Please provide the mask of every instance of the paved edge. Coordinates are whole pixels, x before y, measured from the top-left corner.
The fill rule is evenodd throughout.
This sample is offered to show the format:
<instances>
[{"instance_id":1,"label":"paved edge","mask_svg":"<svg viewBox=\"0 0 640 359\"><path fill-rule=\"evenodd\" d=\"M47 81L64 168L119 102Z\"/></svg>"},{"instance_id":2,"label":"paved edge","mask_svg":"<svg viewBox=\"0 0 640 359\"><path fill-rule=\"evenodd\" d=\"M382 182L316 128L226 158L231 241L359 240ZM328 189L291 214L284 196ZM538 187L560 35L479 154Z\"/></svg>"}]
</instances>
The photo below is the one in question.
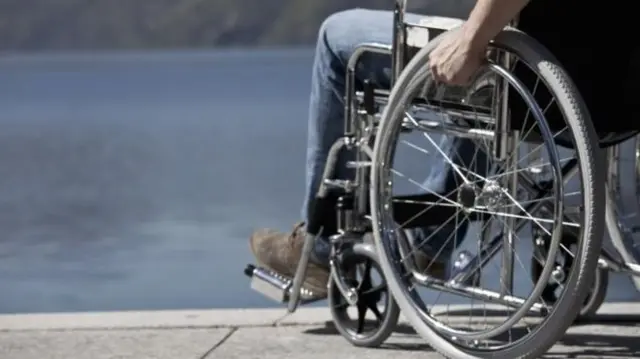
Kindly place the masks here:
<instances>
[{"instance_id":1,"label":"paved edge","mask_svg":"<svg viewBox=\"0 0 640 359\"><path fill-rule=\"evenodd\" d=\"M332 319L329 312L324 306L316 308L301 308L293 314L288 314L284 308L257 309L225 309L203 310L146 311L104 312L61 313L25 314L12 314L0 315L0 331L7 332L15 331L82 330L170 329L183 328L231 328L254 327L295 326L323 325ZM605 303L598 313L606 320L607 316L625 317L630 316L636 320L640 315L640 303ZM448 306L448 310L463 309L463 306ZM402 317L401 322L407 322Z\"/></svg>"}]
</instances>

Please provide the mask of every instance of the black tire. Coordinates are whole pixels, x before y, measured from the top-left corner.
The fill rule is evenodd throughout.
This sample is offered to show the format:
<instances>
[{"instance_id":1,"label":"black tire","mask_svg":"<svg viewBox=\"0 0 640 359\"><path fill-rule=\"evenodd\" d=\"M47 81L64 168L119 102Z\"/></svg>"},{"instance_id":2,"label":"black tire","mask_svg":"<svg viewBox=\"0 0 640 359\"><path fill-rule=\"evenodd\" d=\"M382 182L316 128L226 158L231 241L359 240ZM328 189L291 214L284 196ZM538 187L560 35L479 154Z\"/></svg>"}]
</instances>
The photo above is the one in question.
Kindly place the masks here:
<instances>
[{"instance_id":1,"label":"black tire","mask_svg":"<svg viewBox=\"0 0 640 359\"><path fill-rule=\"evenodd\" d=\"M609 272L607 269L598 267L595 272L590 289L579 313L574 322L585 322L593 319L604 301L608 290L609 276ZM535 283L539 278L542 268L542 266L536 258L545 258L545 247L540 248L534 243L536 255L532 258L531 265L531 271L532 279ZM557 299L556 295L559 284L555 283L549 283L548 287L542 295L543 300L547 303L555 303ZM564 245L569 248L577 243L574 236L568 235L563 241ZM569 270L574 260L565 257L564 270ZM548 243L546 240L544 243Z\"/></svg>"},{"instance_id":2,"label":"black tire","mask_svg":"<svg viewBox=\"0 0 640 359\"><path fill-rule=\"evenodd\" d=\"M373 348L378 347L386 341L396 328L399 318L400 310L386 285L384 290L386 298L385 309L376 315L380 316L375 324L374 329L363 333L358 333L358 328L354 328L345 323L350 320L346 311L347 309L342 295L336 285L335 281L331 280L328 289L328 296L329 306L334 323L337 330L345 339L355 346ZM382 272L374 246L369 243L356 243L348 252L343 255L344 263L347 268L343 268L348 274L349 270L348 266L364 260L370 261L372 267L378 271L382 277Z\"/></svg>"},{"instance_id":3,"label":"black tire","mask_svg":"<svg viewBox=\"0 0 640 359\"><path fill-rule=\"evenodd\" d=\"M608 289L609 277L609 270L602 268L598 268L595 273L592 286L575 322L581 322L593 320L604 301L605 301Z\"/></svg>"}]
</instances>

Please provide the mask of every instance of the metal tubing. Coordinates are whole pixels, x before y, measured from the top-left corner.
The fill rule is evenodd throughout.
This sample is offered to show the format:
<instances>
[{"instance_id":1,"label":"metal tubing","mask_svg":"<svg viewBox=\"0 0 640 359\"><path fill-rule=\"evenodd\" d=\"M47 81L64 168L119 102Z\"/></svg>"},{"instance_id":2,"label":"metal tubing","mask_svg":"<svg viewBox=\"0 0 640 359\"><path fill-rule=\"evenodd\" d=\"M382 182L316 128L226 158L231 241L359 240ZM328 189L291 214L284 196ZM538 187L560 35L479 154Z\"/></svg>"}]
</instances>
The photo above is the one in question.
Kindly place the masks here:
<instances>
[{"instance_id":1,"label":"metal tubing","mask_svg":"<svg viewBox=\"0 0 640 359\"><path fill-rule=\"evenodd\" d=\"M513 294L514 279L514 260L515 240L516 238L514 224L515 226L515 219L512 215L504 219L503 232L503 252L501 272L501 278L502 282L501 290L501 294L505 296ZM508 150L509 155L507 159L506 169L513 173L504 176L506 190L507 190L512 198L517 198L517 192L518 176L517 172L518 162L518 142L519 138L517 130L505 136L508 140L506 150ZM506 210L508 214L514 214L515 211L513 206L509 206Z\"/></svg>"},{"instance_id":2,"label":"metal tubing","mask_svg":"<svg viewBox=\"0 0 640 359\"><path fill-rule=\"evenodd\" d=\"M404 61L405 44L406 42L405 17L407 2L407 0L396 0L394 9L393 18L392 50L392 59L391 64L392 68L391 79L391 85L394 85L402 70Z\"/></svg>"},{"instance_id":3,"label":"metal tubing","mask_svg":"<svg viewBox=\"0 0 640 359\"><path fill-rule=\"evenodd\" d=\"M314 235L307 233L305 237L300 260L297 267L291 286L291 292L288 304L288 312L293 313L297 308L300 301L300 292L306 275L309 259L314 243L316 239ZM335 142L330 149L316 197L323 198L328 194L328 187L325 183L325 180L333 176L338 156L340 152L348 142L348 139L343 137Z\"/></svg>"},{"instance_id":4,"label":"metal tubing","mask_svg":"<svg viewBox=\"0 0 640 359\"><path fill-rule=\"evenodd\" d=\"M391 54L392 48L388 45L376 43L367 43L369 44L364 44L357 47L349 59L347 66L346 82L345 87L345 119L344 128L345 136L349 136L353 135L354 122L353 115L354 108L355 86L356 81L355 72L358 64L362 55L368 52L370 53Z\"/></svg>"},{"instance_id":5,"label":"metal tubing","mask_svg":"<svg viewBox=\"0 0 640 359\"><path fill-rule=\"evenodd\" d=\"M316 238L312 235L307 233L305 237L300 260L297 267L295 275L292 282L291 291L288 306L288 312L291 313L295 312L300 302L300 296L303 282L306 277L306 273L308 268L308 261Z\"/></svg>"}]
</instances>

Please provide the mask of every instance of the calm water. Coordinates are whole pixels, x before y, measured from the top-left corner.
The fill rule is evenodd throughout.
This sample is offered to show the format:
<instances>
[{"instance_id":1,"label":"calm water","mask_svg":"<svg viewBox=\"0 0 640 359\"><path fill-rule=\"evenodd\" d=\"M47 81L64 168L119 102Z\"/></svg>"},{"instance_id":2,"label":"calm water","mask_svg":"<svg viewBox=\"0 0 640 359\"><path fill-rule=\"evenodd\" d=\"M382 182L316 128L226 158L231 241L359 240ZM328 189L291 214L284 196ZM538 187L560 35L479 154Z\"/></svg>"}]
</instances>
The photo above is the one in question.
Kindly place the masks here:
<instances>
[{"instance_id":1,"label":"calm water","mask_svg":"<svg viewBox=\"0 0 640 359\"><path fill-rule=\"evenodd\" d=\"M273 306L270 302L250 290L241 270L251 260L246 240L254 227L271 226L287 231L298 216L303 185L307 108L311 51L141 53L81 55L8 56L0 61L0 312L18 312ZM627 299L637 297L626 277L615 277L611 291L611 299Z\"/></svg>"}]
</instances>

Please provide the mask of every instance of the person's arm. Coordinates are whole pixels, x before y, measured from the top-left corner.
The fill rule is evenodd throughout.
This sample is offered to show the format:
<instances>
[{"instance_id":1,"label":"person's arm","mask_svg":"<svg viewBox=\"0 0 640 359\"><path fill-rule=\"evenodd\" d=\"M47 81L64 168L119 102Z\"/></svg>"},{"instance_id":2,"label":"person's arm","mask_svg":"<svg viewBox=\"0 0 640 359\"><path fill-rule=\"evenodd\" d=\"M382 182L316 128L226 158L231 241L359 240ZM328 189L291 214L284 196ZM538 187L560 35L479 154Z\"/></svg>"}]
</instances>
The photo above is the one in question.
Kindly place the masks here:
<instances>
[{"instance_id":1,"label":"person's arm","mask_svg":"<svg viewBox=\"0 0 640 359\"><path fill-rule=\"evenodd\" d=\"M511 20L515 18L518 14L527 4L530 0L478 0L468 19L462 27L462 35L474 47L480 47L484 48Z\"/></svg>"}]
</instances>

